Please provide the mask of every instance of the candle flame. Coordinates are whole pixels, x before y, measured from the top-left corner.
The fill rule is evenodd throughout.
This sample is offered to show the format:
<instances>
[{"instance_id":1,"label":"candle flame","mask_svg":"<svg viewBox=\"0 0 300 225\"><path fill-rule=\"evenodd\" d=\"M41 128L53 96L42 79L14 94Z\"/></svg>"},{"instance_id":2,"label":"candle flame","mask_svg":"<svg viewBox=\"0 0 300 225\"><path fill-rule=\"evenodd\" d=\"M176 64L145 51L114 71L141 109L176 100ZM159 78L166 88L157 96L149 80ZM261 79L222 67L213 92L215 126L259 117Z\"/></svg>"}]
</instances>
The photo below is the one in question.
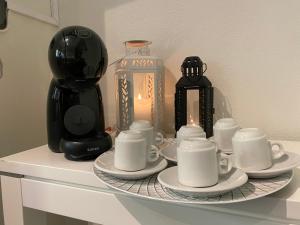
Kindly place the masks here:
<instances>
[{"instance_id":1,"label":"candle flame","mask_svg":"<svg viewBox=\"0 0 300 225\"><path fill-rule=\"evenodd\" d=\"M190 123L192 126L196 126L196 124L193 119L192 115L190 113L189 117Z\"/></svg>"},{"instance_id":2,"label":"candle flame","mask_svg":"<svg viewBox=\"0 0 300 225\"><path fill-rule=\"evenodd\" d=\"M142 98L141 94L138 94L138 100L142 100Z\"/></svg>"},{"instance_id":3,"label":"candle flame","mask_svg":"<svg viewBox=\"0 0 300 225\"><path fill-rule=\"evenodd\" d=\"M193 119L191 114L189 115L190 123L194 123Z\"/></svg>"}]
</instances>

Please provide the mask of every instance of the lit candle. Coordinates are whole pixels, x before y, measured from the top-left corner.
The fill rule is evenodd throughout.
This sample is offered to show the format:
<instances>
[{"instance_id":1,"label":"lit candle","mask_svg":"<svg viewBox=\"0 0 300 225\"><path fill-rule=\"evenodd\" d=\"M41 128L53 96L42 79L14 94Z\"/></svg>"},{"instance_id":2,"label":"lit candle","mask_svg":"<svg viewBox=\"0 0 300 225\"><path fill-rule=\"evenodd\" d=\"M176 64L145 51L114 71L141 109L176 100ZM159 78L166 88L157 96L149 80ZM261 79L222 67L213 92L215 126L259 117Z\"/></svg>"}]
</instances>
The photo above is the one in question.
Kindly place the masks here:
<instances>
[{"instance_id":1,"label":"lit candle","mask_svg":"<svg viewBox=\"0 0 300 225\"><path fill-rule=\"evenodd\" d=\"M199 125L195 123L191 114L189 116L189 121L188 125L193 126L199 126Z\"/></svg>"},{"instance_id":2,"label":"lit candle","mask_svg":"<svg viewBox=\"0 0 300 225\"><path fill-rule=\"evenodd\" d=\"M142 98L141 93L140 95L139 93L137 98L134 98L134 119L137 120L146 120L151 121L151 99L148 99Z\"/></svg>"}]
</instances>

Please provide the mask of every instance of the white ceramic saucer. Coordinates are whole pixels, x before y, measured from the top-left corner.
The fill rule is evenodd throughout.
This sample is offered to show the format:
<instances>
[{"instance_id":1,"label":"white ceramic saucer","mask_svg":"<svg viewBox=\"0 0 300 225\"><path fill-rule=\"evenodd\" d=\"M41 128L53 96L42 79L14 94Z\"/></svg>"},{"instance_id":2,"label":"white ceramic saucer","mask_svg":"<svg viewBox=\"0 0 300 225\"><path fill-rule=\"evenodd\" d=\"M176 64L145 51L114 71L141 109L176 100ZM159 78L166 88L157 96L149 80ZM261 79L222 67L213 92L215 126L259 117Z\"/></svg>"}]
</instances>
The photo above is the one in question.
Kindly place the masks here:
<instances>
[{"instance_id":1,"label":"white ceramic saucer","mask_svg":"<svg viewBox=\"0 0 300 225\"><path fill-rule=\"evenodd\" d=\"M245 184L248 180L248 176L241 169L233 168L231 172L225 175L220 176L219 180L217 184L213 186L200 188L186 186L182 184L178 181L178 167L174 166L167 169L159 173L158 178L159 183L165 187L170 189L175 192L186 195L199 196L216 196L234 189L239 187Z\"/></svg>"},{"instance_id":2,"label":"white ceramic saucer","mask_svg":"<svg viewBox=\"0 0 300 225\"><path fill-rule=\"evenodd\" d=\"M131 172L127 171L120 170L114 167L114 153L113 151L109 151L104 153L97 158L94 163L94 167L99 170L106 173L118 178L122 179L126 179L130 180L135 179L141 179L151 175L159 172L167 167L167 161L161 157L156 161L151 163L148 163L145 169Z\"/></svg>"},{"instance_id":3,"label":"white ceramic saucer","mask_svg":"<svg viewBox=\"0 0 300 225\"><path fill-rule=\"evenodd\" d=\"M286 154L279 159L274 161L273 165L269 168L264 170L256 171L245 171L249 177L254 178L270 178L275 177L282 174L287 172L299 166L300 166L300 155L295 153L289 152L285 152Z\"/></svg>"},{"instance_id":4,"label":"white ceramic saucer","mask_svg":"<svg viewBox=\"0 0 300 225\"><path fill-rule=\"evenodd\" d=\"M177 146L176 139L173 139L173 141L171 140L162 146L160 148L160 155L162 156L169 161L174 162L172 163L177 163Z\"/></svg>"}]
</instances>

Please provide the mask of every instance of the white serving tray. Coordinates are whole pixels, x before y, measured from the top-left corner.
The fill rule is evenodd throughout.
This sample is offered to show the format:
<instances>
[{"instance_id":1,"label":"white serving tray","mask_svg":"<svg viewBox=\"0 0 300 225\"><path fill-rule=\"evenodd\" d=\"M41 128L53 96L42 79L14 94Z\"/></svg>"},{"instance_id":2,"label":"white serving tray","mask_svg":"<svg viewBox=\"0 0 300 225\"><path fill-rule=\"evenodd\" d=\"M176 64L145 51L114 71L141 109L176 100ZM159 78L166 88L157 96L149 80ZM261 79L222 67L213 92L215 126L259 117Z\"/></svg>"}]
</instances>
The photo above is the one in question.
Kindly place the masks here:
<instances>
[{"instance_id":1,"label":"white serving tray","mask_svg":"<svg viewBox=\"0 0 300 225\"><path fill-rule=\"evenodd\" d=\"M119 179L98 170L94 166L94 171L98 178L108 186L112 188L137 197L168 202L186 204L224 204L242 202L255 199L260 198L278 191L288 185L291 181L293 177L293 171L291 171L274 178L264 179L249 179L247 183L240 187L226 193L217 196L211 197L190 196L175 192L161 185L157 179L157 173L146 178L138 180L129 180Z\"/></svg>"}]
</instances>

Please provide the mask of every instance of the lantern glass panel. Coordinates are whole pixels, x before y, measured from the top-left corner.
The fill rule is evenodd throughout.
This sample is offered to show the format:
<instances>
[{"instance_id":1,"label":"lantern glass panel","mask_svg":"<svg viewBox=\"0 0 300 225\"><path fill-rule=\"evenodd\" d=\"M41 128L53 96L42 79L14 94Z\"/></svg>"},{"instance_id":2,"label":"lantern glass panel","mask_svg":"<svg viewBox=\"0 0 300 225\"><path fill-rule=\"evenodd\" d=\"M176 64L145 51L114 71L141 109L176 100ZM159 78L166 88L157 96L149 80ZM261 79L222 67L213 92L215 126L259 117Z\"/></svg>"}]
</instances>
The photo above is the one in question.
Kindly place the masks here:
<instances>
[{"instance_id":1,"label":"lantern glass panel","mask_svg":"<svg viewBox=\"0 0 300 225\"><path fill-rule=\"evenodd\" d=\"M197 125L199 125L199 90L188 90L187 93L187 120L188 124Z\"/></svg>"},{"instance_id":2,"label":"lantern glass panel","mask_svg":"<svg viewBox=\"0 0 300 225\"><path fill-rule=\"evenodd\" d=\"M143 73L145 74L138 73L134 73L133 75L134 87L134 120L147 120L152 121L153 115L153 111L152 109L154 100L153 97L154 97L153 90L153 84L154 74L152 73Z\"/></svg>"}]
</instances>

